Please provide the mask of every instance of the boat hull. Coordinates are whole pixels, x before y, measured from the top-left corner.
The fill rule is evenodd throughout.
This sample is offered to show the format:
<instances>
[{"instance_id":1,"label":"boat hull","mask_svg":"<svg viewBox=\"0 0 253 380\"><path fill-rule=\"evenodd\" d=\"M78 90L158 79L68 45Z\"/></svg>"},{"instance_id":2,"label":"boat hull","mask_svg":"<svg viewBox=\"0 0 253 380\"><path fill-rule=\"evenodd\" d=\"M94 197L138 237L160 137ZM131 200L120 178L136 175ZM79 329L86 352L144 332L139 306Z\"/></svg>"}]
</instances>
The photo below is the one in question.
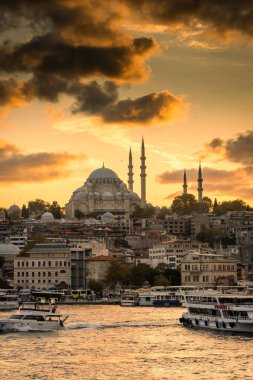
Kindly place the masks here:
<instances>
[{"instance_id":1,"label":"boat hull","mask_svg":"<svg viewBox=\"0 0 253 380\"><path fill-rule=\"evenodd\" d=\"M0 303L0 311L7 311L17 309L19 308L19 303L17 302L7 302L3 303Z\"/></svg>"},{"instance_id":2,"label":"boat hull","mask_svg":"<svg viewBox=\"0 0 253 380\"><path fill-rule=\"evenodd\" d=\"M184 326L189 328L219 331L236 333L249 334L253 334L253 320L242 320L220 319L213 319L213 320L202 318L197 318L188 314L184 314L180 320L183 325Z\"/></svg>"},{"instance_id":3,"label":"boat hull","mask_svg":"<svg viewBox=\"0 0 253 380\"><path fill-rule=\"evenodd\" d=\"M63 323L58 322L54 321L38 322L40 321L25 321L0 320L0 332L28 331L47 331L63 329L64 327Z\"/></svg>"}]
</instances>

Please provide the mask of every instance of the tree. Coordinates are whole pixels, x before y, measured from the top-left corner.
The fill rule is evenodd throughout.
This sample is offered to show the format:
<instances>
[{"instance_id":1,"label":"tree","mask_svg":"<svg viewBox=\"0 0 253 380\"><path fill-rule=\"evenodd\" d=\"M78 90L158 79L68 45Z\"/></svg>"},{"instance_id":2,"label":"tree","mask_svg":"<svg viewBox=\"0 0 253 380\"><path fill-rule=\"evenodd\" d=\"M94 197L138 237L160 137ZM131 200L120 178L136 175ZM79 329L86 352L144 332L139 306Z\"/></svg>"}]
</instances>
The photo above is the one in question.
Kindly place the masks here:
<instances>
[{"instance_id":1,"label":"tree","mask_svg":"<svg viewBox=\"0 0 253 380\"><path fill-rule=\"evenodd\" d=\"M46 237L42 234L38 232L36 232L27 243L25 247L24 248L23 253L25 254L37 244L41 244L46 242Z\"/></svg>"},{"instance_id":2,"label":"tree","mask_svg":"<svg viewBox=\"0 0 253 380\"><path fill-rule=\"evenodd\" d=\"M148 218L152 218L155 214L156 209L152 205L148 205L143 208L139 207L141 206L136 205L135 210L132 214L132 217L135 219Z\"/></svg>"},{"instance_id":3,"label":"tree","mask_svg":"<svg viewBox=\"0 0 253 380\"><path fill-rule=\"evenodd\" d=\"M129 283L130 270L129 267L123 260L115 258L111 263L108 269L105 279L105 283L111 287L111 288L115 288L118 283L122 285L128 285Z\"/></svg>"},{"instance_id":4,"label":"tree","mask_svg":"<svg viewBox=\"0 0 253 380\"><path fill-rule=\"evenodd\" d=\"M190 194L186 194L188 195L183 195L175 197L173 201L172 202L171 208L172 212L177 214L180 215L186 215L190 214L195 211L195 212L198 211L198 203L194 195Z\"/></svg>"},{"instance_id":5,"label":"tree","mask_svg":"<svg viewBox=\"0 0 253 380\"><path fill-rule=\"evenodd\" d=\"M90 279L88 282L88 287L89 289L94 291L96 295L100 295L100 297L103 293L103 285L101 281L98 281L94 279Z\"/></svg>"},{"instance_id":6,"label":"tree","mask_svg":"<svg viewBox=\"0 0 253 380\"><path fill-rule=\"evenodd\" d=\"M159 211L157 215L157 219L159 219L163 220L167 217L165 216L170 214L170 209L166 208L168 207L163 206Z\"/></svg>"},{"instance_id":7,"label":"tree","mask_svg":"<svg viewBox=\"0 0 253 380\"><path fill-rule=\"evenodd\" d=\"M75 212L75 217L80 220L80 219L85 218L85 214L81 211L78 209L76 209Z\"/></svg>"},{"instance_id":8,"label":"tree","mask_svg":"<svg viewBox=\"0 0 253 380\"><path fill-rule=\"evenodd\" d=\"M0 256L0 268L2 268L5 262L5 261L4 257Z\"/></svg>"},{"instance_id":9,"label":"tree","mask_svg":"<svg viewBox=\"0 0 253 380\"><path fill-rule=\"evenodd\" d=\"M29 209L25 206L27 205L23 205L21 211L21 215L24 219L28 219L29 217Z\"/></svg>"},{"instance_id":10,"label":"tree","mask_svg":"<svg viewBox=\"0 0 253 380\"><path fill-rule=\"evenodd\" d=\"M114 241L114 247L117 248L121 247L128 248L130 247L127 240L126 240L122 238L116 238Z\"/></svg>"},{"instance_id":11,"label":"tree","mask_svg":"<svg viewBox=\"0 0 253 380\"><path fill-rule=\"evenodd\" d=\"M201 211L205 213L209 213L212 210L213 206L212 200L208 197L203 197L201 205Z\"/></svg>"},{"instance_id":12,"label":"tree","mask_svg":"<svg viewBox=\"0 0 253 380\"><path fill-rule=\"evenodd\" d=\"M139 286L143 286L144 283L147 282L152 285L154 276L156 274L153 268L146 264L139 264L136 266L132 267L130 277L130 281L131 285L141 287Z\"/></svg>"},{"instance_id":13,"label":"tree","mask_svg":"<svg viewBox=\"0 0 253 380\"><path fill-rule=\"evenodd\" d=\"M175 269L171 269L168 265L164 263L159 263L155 269L156 273L155 279L157 275L158 276L162 276L166 278L168 282L168 285L174 286L179 285L181 285L181 277L180 270Z\"/></svg>"},{"instance_id":14,"label":"tree","mask_svg":"<svg viewBox=\"0 0 253 380\"><path fill-rule=\"evenodd\" d=\"M224 228L225 227L215 227L209 228L204 225L201 225L201 227L200 231L196 236L196 240L202 242L209 243L209 245L213 248L214 248L221 245L221 243L224 248L228 245L235 244L235 236L229 237L231 236L228 236Z\"/></svg>"},{"instance_id":15,"label":"tree","mask_svg":"<svg viewBox=\"0 0 253 380\"><path fill-rule=\"evenodd\" d=\"M218 206L219 208L218 203L216 197L213 204L213 213L216 214L218 213Z\"/></svg>"},{"instance_id":16,"label":"tree","mask_svg":"<svg viewBox=\"0 0 253 380\"><path fill-rule=\"evenodd\" d=\"M6 289L11 288L11 287L9 283L9 282L2 278L0 278L0 288L2 289Z\"/></svg>"},{"instance_id":17,"label":"tree","mask_svg":"<svg viewBox=\"0 0 253 380\"><path fill-rule=\"evenodd\" d=\"M44 201L45 200L37 199L33 201L29 201L28 204L29 213L31 214L34 213L36 218L40 218L42 214L48 211L49 211L50 204L49 203Z\"/></svg>"},{"instance_id":18,"label":"tree","mask_svg":"<svg viewBox=\"0 0 253 380\"><path fill-rule=\"evenodd\" d=\"M162 274L154 276L153 283L156 286L169 286L170 284L169 280Z\"/></svg>"},{"instance_id":19,"label":"tree","mask_svg":"<svg viewBox=\"0 0 253 380\"><path fill-rule=\"evenodd\" d=\"M57 202L58 201L53 201L49 208L49 210L53 215L55 219L61 219L63 217L63 213L61 207Z\"/></svg>"},{"instance_id":20,"label":"tree","mask_svg":"<svg viewBox=\"0 0 253 380\"><path fill-rule=\"evenodd\" d=\"M248 209L248 205L242 200L238 199L237 200L229 201L224 201L220 203L216 203L214 207L213 208L213 212L218 215L223 215L230 211L245 211Z\"/></svg>"}]
</instances>

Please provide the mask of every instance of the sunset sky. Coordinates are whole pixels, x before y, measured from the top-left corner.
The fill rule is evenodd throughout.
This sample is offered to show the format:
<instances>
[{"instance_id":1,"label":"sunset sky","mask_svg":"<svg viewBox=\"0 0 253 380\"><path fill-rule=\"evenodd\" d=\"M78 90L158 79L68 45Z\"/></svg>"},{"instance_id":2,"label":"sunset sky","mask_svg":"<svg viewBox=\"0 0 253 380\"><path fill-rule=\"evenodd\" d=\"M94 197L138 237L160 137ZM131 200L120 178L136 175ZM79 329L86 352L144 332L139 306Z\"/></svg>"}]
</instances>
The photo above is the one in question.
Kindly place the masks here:
<instances>
[{"instance_id":1,"label":"sunset sky","mask_svg":"<svg viewBox=\"0 0 253 380\"><path fill-rule=\"evenodd\" d=\"M202 166L204 195L219 201L241 198L253 206L253 0L116 0L10 0L0 0L0 26L1 30L0 67L0 207L8 207L14 203L21 206L37 198L50 202L57 200L61 206L65 205L76 188L80 187L92 171L104 165L115 171L123 181L127 182L128 153L131 145L134 165L134 190L140 195L140 151L142 135L145 141L147 173L147 201L155 206L170 205L174 196L182 194L183 170L186 169L189 192L197 196L197 171L200 160Z\"/></svg>"}]
</instances>

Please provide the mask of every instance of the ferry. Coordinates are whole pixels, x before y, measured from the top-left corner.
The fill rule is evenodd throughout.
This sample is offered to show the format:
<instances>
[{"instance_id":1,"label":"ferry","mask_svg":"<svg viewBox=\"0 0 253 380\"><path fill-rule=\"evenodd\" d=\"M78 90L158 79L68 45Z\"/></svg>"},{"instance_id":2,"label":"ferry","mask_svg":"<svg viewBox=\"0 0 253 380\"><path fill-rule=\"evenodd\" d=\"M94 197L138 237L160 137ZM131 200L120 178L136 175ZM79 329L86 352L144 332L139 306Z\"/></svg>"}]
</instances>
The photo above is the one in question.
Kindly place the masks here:
<instances>
[{"instance_id":1,"label":"ferry","mask_svg":"<svg viewBox=\"0 0 253 380\"><path fill-rule=\"evenodd\" d=\"M8 319L0 320L0 332L25 331L48 331L62 329L64 328L64 323L68 317L68 315L63 316L57 311L57 307L55 304L45 303L31 302L27 302L22 304L19 309L19 312L15 314L10 316Z\"/></svg>"},{"instance_id":2,"label":"ferry","mask_svg":"<svg viewBox=\"0 0 253 380\"><path fill-rule=\"evenodd\" d=\"M141 306L151 306L164 307L179 306L183 305L178 295L178 287L174 287L154 286L156 287L152 287L149 289L140 289L138 290L139 294L139 301L138 305Z\"/></svg>"},{"instance_id":3,"label":"ferry","mask_svg":"<svg viewBox=\"0 0 253 380\"><path fill-rule=\"evenodd\" d=\"M16 309L20 308L19 307L19 299L18 295L10 294L0 293L0 311L6 311Z\"/></svg>"},{"instance_id":4,"label":"ferry","mask_svg":"<svg viewBox=\"0 0 253 380\"><path fill-rule=\"evenodd\" d=\"M132 290L125 290L124 293L121 294L120 305L123 306L138 306L139 304L139 295L138 291Z\"/></svg>"},{"instance_id":5,"label":"ferry","mask_svg":"<svg viewBox=\"0 0 253 380\"><path fill-rule=\"evenodd\" d=\"M180 320L184 327L199 328L208 330L225 331L240 333L253 333L253 295L245 292L243 293L238 292L234 293L230 292L226 292L219 290L205 290L197 292L190 292L185 294L185 305L188 311L183 314Z\"/></svg>"}]
</instances>

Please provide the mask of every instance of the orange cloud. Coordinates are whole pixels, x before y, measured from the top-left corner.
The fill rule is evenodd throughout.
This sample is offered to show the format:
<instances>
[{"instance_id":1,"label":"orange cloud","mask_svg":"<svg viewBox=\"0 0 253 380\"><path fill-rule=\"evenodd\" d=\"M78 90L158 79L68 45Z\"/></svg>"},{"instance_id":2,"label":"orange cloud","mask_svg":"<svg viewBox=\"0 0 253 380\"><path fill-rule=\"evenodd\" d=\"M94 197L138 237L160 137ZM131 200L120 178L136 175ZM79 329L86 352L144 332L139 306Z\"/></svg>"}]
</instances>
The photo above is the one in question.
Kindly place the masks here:
<instances>
[{"instance_id":1,"label":"orange cloud","mask_svg":"<svg viewBox=\"0 0 253 380\"><path fill-rule=\"evenodd\" d=\"M22 153L15 145L0 141L0 183L27 182L42 182L67 177L71 172L67 165L73 161L81 159L87 159L86 157L82 157L65 152L55 153L46 152L32 153Z\"/></svg>"}]
</instances>

